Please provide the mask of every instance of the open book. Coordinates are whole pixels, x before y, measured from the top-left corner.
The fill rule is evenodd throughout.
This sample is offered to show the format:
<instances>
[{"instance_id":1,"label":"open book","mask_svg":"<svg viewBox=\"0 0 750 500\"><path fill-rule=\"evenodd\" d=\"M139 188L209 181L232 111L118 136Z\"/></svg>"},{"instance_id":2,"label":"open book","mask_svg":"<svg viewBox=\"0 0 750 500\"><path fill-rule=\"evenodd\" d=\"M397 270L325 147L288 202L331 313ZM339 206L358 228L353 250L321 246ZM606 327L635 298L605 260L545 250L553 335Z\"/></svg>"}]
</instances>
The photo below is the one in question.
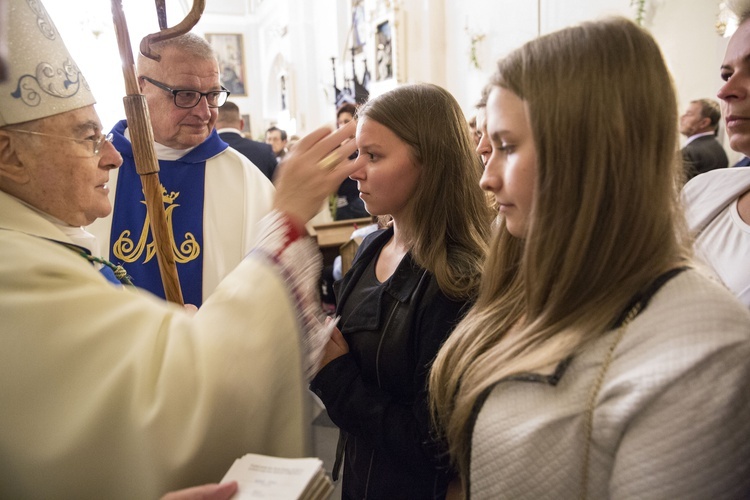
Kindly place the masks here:
<instances>
[{"instance_id":1,"label":"open book","mask_svg":"<svg viewBox=\"0 0 750 500\"><path fill-rule=\"evenodd\" d=\"M321 460L317 458L303 458L291 459L252 454L247 454L236 460L227 472L221 482L236 480L239 486L237 493L231 499L236 500L267 499L290 500L325 500L329 498L334 489L333 484L326 474Z\"/></svg>"}]
</instances>

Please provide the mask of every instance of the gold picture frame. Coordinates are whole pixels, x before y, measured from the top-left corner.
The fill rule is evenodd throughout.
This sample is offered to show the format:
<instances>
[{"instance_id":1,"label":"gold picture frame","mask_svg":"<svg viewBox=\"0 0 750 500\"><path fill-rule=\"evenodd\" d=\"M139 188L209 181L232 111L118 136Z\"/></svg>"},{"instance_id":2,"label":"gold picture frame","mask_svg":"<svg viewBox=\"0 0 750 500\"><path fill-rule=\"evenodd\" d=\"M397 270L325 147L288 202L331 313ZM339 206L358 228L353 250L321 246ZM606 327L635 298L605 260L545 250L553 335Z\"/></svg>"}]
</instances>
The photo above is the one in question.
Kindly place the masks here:
<instances>
[{"instance_id":1,"label":"gold picture frame","mask_svg":"<svg viewBox=\"0 0 750 500\"><path fill-rule=\"evenodd\" d=\"M368 21L369 31L369 47L366 47L368 67L372 68L372 79L370 83L370 96L375 96L392 89L407 80L405 58L405 21L403 11L390 5L382 7L372 15Z\"/></svg>"},{"instance_id":2,"label":"gold picture frame","mask_svg":"<svg viewBox=\"0 0 750 500\"><path fill-rule=\"evenodd\" d=\"M218 33L205 34L206 39L213 49L219 62L220 78L222 85L230 91L232 96L247 96L247 85L244 55L244 43L242 34Z\"/></svg>"}]
</instances>

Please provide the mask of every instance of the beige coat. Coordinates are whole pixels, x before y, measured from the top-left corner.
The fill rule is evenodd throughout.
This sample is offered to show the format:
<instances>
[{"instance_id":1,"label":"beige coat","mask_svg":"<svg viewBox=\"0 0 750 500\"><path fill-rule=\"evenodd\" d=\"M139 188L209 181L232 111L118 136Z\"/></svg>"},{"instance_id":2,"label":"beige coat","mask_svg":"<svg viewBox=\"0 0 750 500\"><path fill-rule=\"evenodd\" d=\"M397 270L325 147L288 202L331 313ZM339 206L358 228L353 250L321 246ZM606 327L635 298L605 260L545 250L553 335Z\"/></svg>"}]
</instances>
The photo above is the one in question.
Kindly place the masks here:
<instances>
[{"instance_id":1,"label":"beige coat","mask_svg":"<svg viewBox=\"0 0 750 500\"><path fill-rule=\"evenodd\" d=\"M503 380L495 386L478 415L472 441L470 489L472 500L487 499L745 499L750 498L750 314L730 293L695 271L685 271L666 283L642 313L632 321L619 342L595 400L591 440L587 439L585 411L607 350L613 345L614 331L603 336L575 357L556 386L542 381ZM584 479L584 453L589 442L590 458Z\"/></svg>"},{"instance_id":2,"label":"beige coat","mask_svg":"<svg viewBox=\"0 0 750 500\"><path fill-rule=\"evenodd\" d=\"M7 194L0 192L0 498L102 498L153 499L170 490L219 480L237 457L249 452L283 456L303 456L308 450L304 389L298 324L295 307L276 269L261 258L248 257L233 271L194 317L146 293L113 286L84 258L52 240L69 241L56 227Z\"/></svg>"}]
</instances>

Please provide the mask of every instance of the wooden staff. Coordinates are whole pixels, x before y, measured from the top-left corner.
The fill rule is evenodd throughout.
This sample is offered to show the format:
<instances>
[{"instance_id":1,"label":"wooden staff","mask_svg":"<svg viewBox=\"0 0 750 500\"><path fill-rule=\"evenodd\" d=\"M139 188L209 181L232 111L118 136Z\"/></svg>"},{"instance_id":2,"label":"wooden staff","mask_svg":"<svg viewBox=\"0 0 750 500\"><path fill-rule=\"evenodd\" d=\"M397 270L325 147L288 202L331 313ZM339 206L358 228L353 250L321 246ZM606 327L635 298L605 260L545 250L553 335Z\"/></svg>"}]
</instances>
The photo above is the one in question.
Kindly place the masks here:
<instances>
[{"instance_id":1,"label":"wooden staff","mask_svg":"<svg viewBox=\"0 0 750 500\"><path fill-rule=\"evenodd\" d=\"M0 83L4 82L9 76L10 71L9 66L8 55L8 6L6 0L0 0Z\"/></svg>"},{"instance_id":2,"label":"wooden staff","mask_svg":"<svg viewBox=\"0 0 750 500\"><path fill-rule=\"evenodd\" d=\"M176 37L190 31L200 19L205 7L205 0L193 0L193 6L183 21L171 28L166 28L166 17L165 0L155 0L160 30L159 32L147 36L142 39L140 46L140 50L141 54L154 60L159 61L161 57L157 54L152 52L150 44L163 40ZM118 0L112 0L113 5Z\"/></svg>"},{"instance_id":3,"label":"wooden staff","mask_svg":"<svg viewBox=\"0 0 750 500\"><path fill-rule=\"evenodd\" d=\"M136 167L142 183L150 226L155 246L158 265L167 300L180 304L184 304L173 249L173 237L167 224L158 172L159 166L154 147L154 139L146 99L140 92L137 73L131 48L130 40L121 0L111 0L116 35L123 69L126 91L126 95L123 100L130 133ZM161 57L151 51L150 43L175 37L188 32L199 20L205 5L205 0L194 0L193 8L186 18L176 26L145 37L141 43L141 52L146 56L158 61ZM166 23L164 0L156 0L160 23L163 29Z\"/></svg>"}]
</instances>

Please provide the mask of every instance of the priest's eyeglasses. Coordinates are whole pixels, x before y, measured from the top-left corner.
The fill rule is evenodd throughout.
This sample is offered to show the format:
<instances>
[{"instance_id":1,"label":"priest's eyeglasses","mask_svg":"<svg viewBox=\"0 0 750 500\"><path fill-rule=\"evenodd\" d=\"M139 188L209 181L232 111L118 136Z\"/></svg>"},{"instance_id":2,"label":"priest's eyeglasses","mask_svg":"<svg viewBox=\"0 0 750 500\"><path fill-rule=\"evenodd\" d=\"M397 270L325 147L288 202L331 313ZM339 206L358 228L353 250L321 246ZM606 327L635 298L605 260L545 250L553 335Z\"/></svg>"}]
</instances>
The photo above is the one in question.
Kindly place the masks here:
<instances>
[{"instance_id":1,"label":"priest's eyeglasses","mask_svg":"<svg viewBox=\"0 0 750 500\"><path fill-rule=\"evenodd\" d=\"M81 143L86 143L91 145L91 156L95 156L99 155L106 142L112 143L113 139L113 132L106 135L101 135L96 138L88 139L80 139L71 137L49 134L21 129L11 129L13 128L5 130L16 132L40 136L64 139Z\"/></svg>"},{"instance_id":2,"label":"priest's eyeglasses","mask_svg":"<svg viewBox=\"0 0 750 500\"><path fill-rule=\"evenodd\" d=\"M159 88L172 94L175 106L186 109L194 108L200 101L202 97L205 97L209 108L217 108L222 106L226 101L230 93L227 89L222 86L220 91L211 91L203 93L196 90L178 89L172 89L165 84L145 76L139 77Z\"/></svg>"}]
</instances>

